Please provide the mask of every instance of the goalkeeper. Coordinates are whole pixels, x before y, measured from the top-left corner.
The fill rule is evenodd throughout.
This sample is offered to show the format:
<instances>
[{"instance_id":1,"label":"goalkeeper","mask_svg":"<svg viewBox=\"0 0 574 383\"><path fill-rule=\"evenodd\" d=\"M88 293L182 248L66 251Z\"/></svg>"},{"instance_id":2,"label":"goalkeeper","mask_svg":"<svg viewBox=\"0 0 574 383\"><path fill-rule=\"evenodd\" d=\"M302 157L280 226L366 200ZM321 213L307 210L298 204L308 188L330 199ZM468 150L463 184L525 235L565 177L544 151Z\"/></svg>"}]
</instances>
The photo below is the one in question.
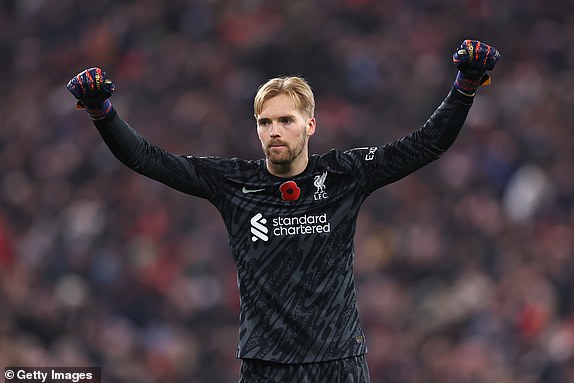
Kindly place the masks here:
<instances>
[{"instance_id":1,"label":"goalkeeper","mask_svg":"<svg viewBox=\"0 0 574 383\"><path fill-rule=\"evenodd\" d=\"M359 319L353 271L354 248L353 241L358 213L363 202L375 190L398 180L436 159L450 147L459 133L479 87L490 82L488 71L493 69L500 56L495 48L475 40L465 40L452 56L458 72L453 87L442 103L421 127L400 140L380 146L331 151L321 155L308 153L308 144L317 127L314 96L307 82L299 77L272 78L258 89L253 103L258 137L265 155L261 160L247 160L174 154L151 144L122 119L109 101L115 86L100 68L87 69L71 79L67 87L77 100L77 107L87 111L106 144L118 159L133 170L182 192L208 200L219 210L229 235L231 251L236 265L240 295L240 325L237 357L242 360L240 383L271 382L370 382L366 359L367 345Z\"/></svg>"}]
</instances>

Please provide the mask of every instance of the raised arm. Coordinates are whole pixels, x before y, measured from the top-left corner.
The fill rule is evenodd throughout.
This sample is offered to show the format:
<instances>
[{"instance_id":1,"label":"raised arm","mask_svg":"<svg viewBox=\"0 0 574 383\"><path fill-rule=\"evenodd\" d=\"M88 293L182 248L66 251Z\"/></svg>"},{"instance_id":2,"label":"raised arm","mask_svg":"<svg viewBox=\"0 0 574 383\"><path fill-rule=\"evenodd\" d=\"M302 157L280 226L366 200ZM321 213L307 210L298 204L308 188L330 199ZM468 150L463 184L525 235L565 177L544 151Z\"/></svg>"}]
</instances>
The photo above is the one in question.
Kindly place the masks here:
<instances>
[{"instance_id":1,"label":"raised arm","mask_svg":"<svg viewBox=\"0 0 574 383\"><path fill-rule=\"evenodd\" d=\"M453 61L458 72L451 91L446 98L421 128L401 139L380 147L355 149L347 152L356 159L357 171L363 173L361 178L365 180L365 189L370 192L389 183L395 182L436 159L450 147L458 135L463 125L473 101L475 93L480 86L490 84L490 78L486 71L492 70L500 57L499 53L495 48L475 40L465 40L453 55Z\"/></svg>"},{"instance_id":2,"label":"raised arm","mask_svg":"<svg viewBox=\"0 0 574 383\"><path fill-rule=\"evenodd\" d=\"M136 172L156 180L182 192L209 199L214 195L217 189L216 172L212 172L215 162L206 159L189 156L176 155L151 144L138 133L125 121L118 115L111 103L110 99L115 89L114 84L100 68L91 68L83 71L69 81L67 87L77 100L76 109L86 110L112 153L124 164Z\"/></svg>"}]
</instances>

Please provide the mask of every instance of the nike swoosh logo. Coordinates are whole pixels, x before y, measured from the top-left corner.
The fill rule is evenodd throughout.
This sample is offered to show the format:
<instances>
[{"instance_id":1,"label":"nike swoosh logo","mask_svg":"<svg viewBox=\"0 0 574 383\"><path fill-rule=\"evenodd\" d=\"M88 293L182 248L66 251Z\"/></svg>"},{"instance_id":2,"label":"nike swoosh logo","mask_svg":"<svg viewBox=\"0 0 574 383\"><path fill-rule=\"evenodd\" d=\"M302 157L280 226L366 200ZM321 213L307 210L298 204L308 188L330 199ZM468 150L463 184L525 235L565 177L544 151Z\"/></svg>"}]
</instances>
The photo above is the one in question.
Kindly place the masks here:
<instances>
[{"instance_id":1,"label":"nike swoosh logo","mask_svg":"<svg viewBox=\"0 0 574 383\"><path fill-rule=\"evenodd\" d=\"M244 187L242 188L242 192L246 194L251 193L255 193L260 192L265 190L265 188L259 189L248 189Z\"/></svg>"}]
</instances>

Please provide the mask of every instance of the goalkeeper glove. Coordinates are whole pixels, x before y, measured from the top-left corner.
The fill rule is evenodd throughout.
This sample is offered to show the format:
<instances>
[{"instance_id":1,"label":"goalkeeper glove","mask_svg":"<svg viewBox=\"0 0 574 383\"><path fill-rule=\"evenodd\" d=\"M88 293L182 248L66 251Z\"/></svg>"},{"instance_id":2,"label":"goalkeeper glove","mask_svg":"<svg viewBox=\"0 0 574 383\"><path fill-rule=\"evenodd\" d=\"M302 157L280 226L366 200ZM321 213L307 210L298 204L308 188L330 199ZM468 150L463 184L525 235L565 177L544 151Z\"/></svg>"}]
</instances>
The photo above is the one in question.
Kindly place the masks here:
<instances>
[{"instance_id":1,"label":"goalkeeper glove","mask_svg":"<svg viewBox=\"0 0 574 383\"><path fill-rule=\"evenodd\" d=\"M492 70L500 57L500 53L495 48L476 40L467 40L463 41L459 48L453 55L453 61L455 66L459 71L453 86L462 93L469 96L473 96L478 88L482 85L487 85L491 83L491 78L486 72Z\"/></svg>"},{"instance_id":2,"label":"goalkeeper glove","mask_svg":"<svg viewBox=\"0 0 574 383\"><path fill-rule=\"evenodd\" d=\"M115 87L111 80L108 79L106 73L99 68L94 67L81 72L70 80L67 85L67 88L77 100L76 109L81 110L86 110L92 119L97 120L103 119L111 114L113 110L112 104L109 99L113 94Z\"/></svg>"}]
</instances>

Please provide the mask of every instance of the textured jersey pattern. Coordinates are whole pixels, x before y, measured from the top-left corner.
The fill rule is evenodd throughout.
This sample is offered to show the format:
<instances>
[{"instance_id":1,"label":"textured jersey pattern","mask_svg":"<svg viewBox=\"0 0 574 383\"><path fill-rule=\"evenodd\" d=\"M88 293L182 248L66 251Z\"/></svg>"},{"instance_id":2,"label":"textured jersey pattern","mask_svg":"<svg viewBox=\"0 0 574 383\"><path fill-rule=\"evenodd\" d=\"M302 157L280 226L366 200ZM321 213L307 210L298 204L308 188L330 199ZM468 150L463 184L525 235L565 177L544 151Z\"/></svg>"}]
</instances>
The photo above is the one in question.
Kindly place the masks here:
<instances>
[{"instance_id":1,"label":"textured jersey pattern","mask_svg":"<svg viewBox=\"0 0 574 383\"><path fill-rule=\"evenodd\" d=\"M236 264L240 294L240 323L238 357L284 363L307 363L346 358L364 354L367 348L358 313L353 273L354 248L353 241L359 209L366 197L376 189L399 179L439 157L453 142L463 123L472 101L452 92L421 128L400 140L386 145L352 149L344 152L334 150L322 155L312 155L304 173L290 179L277 178L267 172L264 160L251 161L247 160L175 155L151 145L118 116L106 121L96 123L106 143L119 160L136 171L185 193L208 199L219 210L229 234L231 250Z\"/></svg>"}]
</instances>

